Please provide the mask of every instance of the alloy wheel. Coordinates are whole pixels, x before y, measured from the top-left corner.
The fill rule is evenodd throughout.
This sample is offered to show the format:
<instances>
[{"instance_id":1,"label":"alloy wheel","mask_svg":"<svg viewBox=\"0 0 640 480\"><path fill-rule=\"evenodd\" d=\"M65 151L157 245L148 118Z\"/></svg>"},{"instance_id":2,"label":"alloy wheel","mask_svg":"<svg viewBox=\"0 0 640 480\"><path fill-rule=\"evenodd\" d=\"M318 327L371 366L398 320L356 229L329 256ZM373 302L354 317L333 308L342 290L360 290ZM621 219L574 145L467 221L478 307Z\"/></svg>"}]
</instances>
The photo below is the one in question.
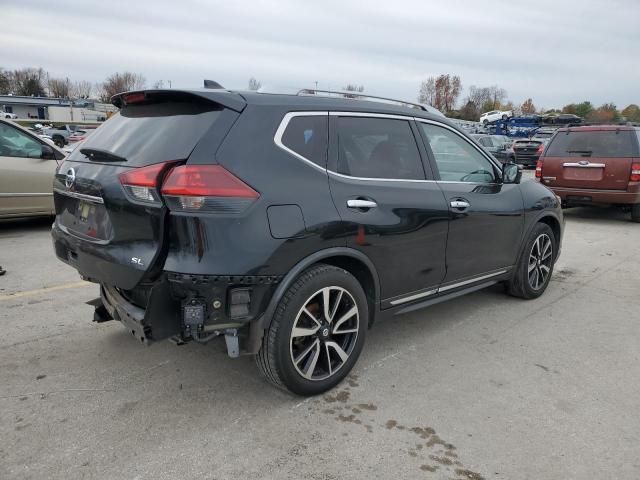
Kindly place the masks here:
<instances>
[{"instance_id":1,"label":"alloy wheel","mask_svg":"<svg viewBox=\"0 0 640 480\"><path fill-rule=\"evenodd\" d=\"M539 290L545 285L549 278L553 259L553 246L551 238L546 234L541 234L536 239L530 251L528 266L528 279L530 287L535 290Z\"/></svg>"},{"instance_id":2,"label":"alloy wheel","mask_svg":"<svg viewBox=\"0 0 640 480\"><path fill-rule=\"evenodd\" d=\"M346 289L336 286L329 286L319 290L308 298L298 313L294 322L290 337L290 353L293 364L298 373L307 380L317 381L329 378L341 369L349 358L356 344L359 328L359 313L357 305L353 297Z\"/></svg>"}]
</instances>

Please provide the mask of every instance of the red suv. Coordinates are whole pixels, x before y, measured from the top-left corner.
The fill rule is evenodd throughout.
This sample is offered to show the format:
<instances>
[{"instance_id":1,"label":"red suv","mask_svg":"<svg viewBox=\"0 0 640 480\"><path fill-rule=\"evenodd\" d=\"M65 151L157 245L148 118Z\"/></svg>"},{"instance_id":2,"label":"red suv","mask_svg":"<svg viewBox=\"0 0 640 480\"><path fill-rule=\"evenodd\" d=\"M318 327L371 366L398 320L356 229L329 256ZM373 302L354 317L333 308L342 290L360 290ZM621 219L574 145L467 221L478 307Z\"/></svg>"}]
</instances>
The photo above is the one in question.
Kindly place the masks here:
<instances>
[{"instance_id":1,"label":"red suv","mask_svg":"<svg viewBox=\"0 0 640 480\"><path fill-rule=\"evenodd\" d=\"M536 166L536 178L549 188L562 199L563 206L602 204L618 205L630 210L632 221L640 222L640 127L630 126L612 126L590 126L562 128L556 132Z\"/></svg>"}]
</instances>

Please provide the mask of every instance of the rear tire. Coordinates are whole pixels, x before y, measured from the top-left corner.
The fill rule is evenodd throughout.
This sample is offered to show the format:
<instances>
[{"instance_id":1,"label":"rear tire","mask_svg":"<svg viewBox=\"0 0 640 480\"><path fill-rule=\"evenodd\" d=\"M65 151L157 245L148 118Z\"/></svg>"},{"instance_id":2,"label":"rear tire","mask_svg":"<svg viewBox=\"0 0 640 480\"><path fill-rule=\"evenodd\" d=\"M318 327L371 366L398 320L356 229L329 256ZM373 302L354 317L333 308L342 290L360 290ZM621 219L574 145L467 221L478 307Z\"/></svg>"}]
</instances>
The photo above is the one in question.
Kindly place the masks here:
<instances>
[{"instance_id":1,"label":"rear tire","mask_svg":"<svg viewBox=\"0 0 640 480\"><path fill-rule=\"evenodd\" d=\"M557 244L552 229L544 223L537 223L526 240L522 254L517 263L515 271L511 279L506 284L506 290L510 295L525 299L532 299L537 298L543 294L547 287L551 278L557 254L556 250Z\"/></svg>"},{"instance_id":2,"label":"rear tire","mask_svg":"<svg viewBox=\"0 0 640 480\"><path fill-rule=\"evenodd\" d=\"M636 204L631 207L631 219L633 222L640 223L640 204Z\"/></svg>"},{"instance_id":3,"label":"rear tire","mask_svg":"<svg viewBox=\"0 0 640 480\"><path fill-rule=\"evenodd\" d=\"M269 327L265 332L261 348L255 358L259 369L266 379L275 386L303 396L320 394L332 388L342 381L355 364L362 350L368 326L368 304L363 288L355 277L343 269L323 264L319 264L308 269L300 275L282 297Z\"/></svg>"},{"instance_id":4,"label":"rear tire","mask_svg":"<svg viewBox=\"0 0 640 480\"><path fill-rule=\"evenodd\" d=\"M54 136L52 139L55 145L60 148L64 147L65 143L64 138L63 138L59 136Z\"/></svg>"}]
</instances>

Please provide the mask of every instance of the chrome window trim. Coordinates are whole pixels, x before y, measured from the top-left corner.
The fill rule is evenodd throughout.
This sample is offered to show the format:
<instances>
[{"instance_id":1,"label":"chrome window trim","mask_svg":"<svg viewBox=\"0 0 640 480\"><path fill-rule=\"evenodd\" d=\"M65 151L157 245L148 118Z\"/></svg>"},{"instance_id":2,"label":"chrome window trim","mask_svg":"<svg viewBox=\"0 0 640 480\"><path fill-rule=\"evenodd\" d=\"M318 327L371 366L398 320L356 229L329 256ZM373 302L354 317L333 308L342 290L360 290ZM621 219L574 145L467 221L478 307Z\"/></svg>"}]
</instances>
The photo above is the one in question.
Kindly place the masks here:
<instances>
[{"instance_id":1,"label":"chrome window trim","mask_svg":"<svg viewBox=\"0 0 640 480\"><path fill-rule=\"evenodd\" d=\"M285 114L274 136L274 142L278 147L321 172L326 173L327 169L320 166L284 145L282 141L282 138L287 127L292 118L304 116L315 116L324 117L329 115L329 111L297 111L293 112L289 112Z\"/></svg>"},{"instance_id":2,"label":"chrome window trim","mask_svg":"<svg viewBox=\"0 0 640 480\"><path fill-rule=\"evenodd\" d=\"M569 167L590 168L605 168L607 164L601 163L594 163L582 164L575 162L565 162L567 163L563 163L563 167Z\"/></svg>"},{"instance_id":3,"label":"chrome window trim","mask_svg":"<svg viewBox=\"0 0 640 480\"><path fill-rule=\"evenodd\" d=\"M9 197L36 197L53 196L52 192L46 193L48 192L39 192L29 193L21 192L17 192L15 193L0 193L0 197L4 198Z\"/></svg>"},{"instance_id":4,"label":"chrome window trim","mask_svg":"<svg viewBox=\"0 0 640 480\"><path fill-rule=\"evenodd\" d=\"M457 134L471 145L479 152L493 165L500 171L500 167L485 154L482 150L467 139L453 128L440 122L407 115L385 114L362 112L338 111L293 111L285 114L276 131L274 137L274 142L278 147L314 168L335 177L359 181L391 182L424 183L462 184L473 185L496 185L500 183L496 182L489 183L479 182L446 181L442 180L418 179L402 179L367 177L359 177L342 174L320 166L289 148L283 144L282 139L284 133L291 119L300 116L346 116L359 117L382 118L428 123L446 128Z\"/></svg>"},{"instance_id":5,"label":"chrome window trim","mask_svg":"<svg viewBox=\"0 0 640 480\"><path fill-rule=\"evenodd\" d=\"M331 116L340 116L359 117L382 118L412 121L415 117L407 115L395 114L386 114L363 112L337 111L330 111L329 114Z\"/></svg>"},{"instance_id":6,"label":"chrome window trim","mask_svg":"<svg viewBox=\"0 0 640 480\"><path fill-rule=\"evenodd\" d=\"M103 198L85 194L81 194L81 193L63 190L54 187L54 192L59 194L78 199L94 203L100 204L104 204Z\"/></svg>"}]
</instances>

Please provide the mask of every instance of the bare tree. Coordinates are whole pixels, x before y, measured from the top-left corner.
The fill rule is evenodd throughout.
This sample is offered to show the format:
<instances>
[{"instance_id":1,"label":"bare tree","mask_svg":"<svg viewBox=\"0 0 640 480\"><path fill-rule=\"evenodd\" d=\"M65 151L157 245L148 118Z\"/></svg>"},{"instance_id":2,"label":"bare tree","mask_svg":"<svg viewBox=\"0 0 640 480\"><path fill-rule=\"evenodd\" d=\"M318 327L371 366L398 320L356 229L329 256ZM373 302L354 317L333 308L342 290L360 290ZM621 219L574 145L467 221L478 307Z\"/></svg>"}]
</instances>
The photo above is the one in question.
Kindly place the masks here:
<instances>
[{"instance_id":1,"label":"bare tree","mask_svg":"<svg viewBox=\"0 0 640 480\"><path fill-rule=\"evenodd\" d=\"M248 82L248 90L255 91L259 90L260 89L262 85L260 81L253 77L251 77Z\"/></svg>"},{"instance_id":2,"label":"bare tree","mask_svg":"<svg viewBox=\"0 0 640 480\"><path fill-rule=\"evenodd\" d=\"M162 80L158 80L153 84L152 88L157 89L163 89L164 87L164 81Z\"/></svg>"},{"instance_id":3,"label":"bare tree","mask_svg":"<svg viewBox=\"0 0 640 480\"><path fill-rule=\"evenodd\" d=\"M430 77L421 83L418 96L418 102L424 104L428 105L433 106L435 102L435 77Z\"/></svg>"},{"instance_id":4,"label":"bare tree","mask_svg":"<svg viewBox=\"0 0 640 480\"><path fill-rule=\"evenodd\" d=\"M49 78L48 81L48 88L49 96L60 98L70 98L70 82L68 78L64 79L58 78Z\"/></svg>"},{"instance_id":5,"label":"bare tree","mask_svg":"<svg viewBox=\"0 0 640 480\"><path fill-rule=\"evenodd\" d=\"M531 98L528 98L521 106L520 108L522 113L525 114L532 114L536 113L536 108Z\"/></svg>"},{"instance_id":6,"label":"bare tree","mask_svg":"<svg viewBox=\"0 0 640 480\"><path fill-rule=\"evenodd\" d=\"M24 96L44 96L45 92L44 85L45 71L41 68L22 68L24 69L13 70L11 77L11 90L14 94Z\"/></svg>"},{"instance_id":7,"label":"bare tree","mask_svg":"<svg viewBox=\"0 0 640 480\"><path fill-rule=\"evenodd\" d=\"M364 91L364 86L355 84L348 83L347 85L342 88L343 91L348 92L355 92L360 93ZM356 95L347 95L349 94L345 95L346 98L356 98Z\"/></svg>"},{"instance_id":8,"label":"bare tree","mask_svg":"<svg viewBox=\"0 0 640 480\"><path fill-rule=\"evenodd\" d=\"M112 96L122 92L141 89L145 87L146 83L145 77L140 74L129 72L124 72L120 73L115 73L110 76L103 82L102 86L101 101L108 102Z\"/></svg>"},{"instance_id":9,"label":"bare tree","mask_svg":"<svg viewBox=\"0 0 640 480\"><path fill-rule=\"evenodd\" d=\"M71 83L70 90L70 97L78 99L86 99L90 98L93 91L93 85L88 81L80 80L82 81L76 81Z\"/></svg>"},{"instance_id":10,"label":"bare tree","mask_svg":"<svg viewBox=\"0 0 640 480\"><path fill-rule=\"evenodd\" d=\"M449 74L440 74L435 80L435 94L432 106L441 111L449 112L453 110L457 100L461 92L462 86L461 81L459 76L452 76Z\"/></svg>"},{"instance_id":11,"label":"bare tree","mask_svg":"<svg viewBox=\"0 0 640 480\"><path fill-rule=\"evenodd\" d=\"M7 71L0 67L0 94L4 95L11 93L11 72Z\"/></svg>"},{"instance_id":12,"label":"bare tree","mask_svg":"<svg viewBox=\"0 0 640 480\"><path fill-rule=\"evenodd\" d=\"M468 99L480 107L483 112L485 111L502 108L501 107L502 102L506 99L507 95L506 90L496 85L493 86L483 87L470 86Z\"/></svg>"}]
</instances>

